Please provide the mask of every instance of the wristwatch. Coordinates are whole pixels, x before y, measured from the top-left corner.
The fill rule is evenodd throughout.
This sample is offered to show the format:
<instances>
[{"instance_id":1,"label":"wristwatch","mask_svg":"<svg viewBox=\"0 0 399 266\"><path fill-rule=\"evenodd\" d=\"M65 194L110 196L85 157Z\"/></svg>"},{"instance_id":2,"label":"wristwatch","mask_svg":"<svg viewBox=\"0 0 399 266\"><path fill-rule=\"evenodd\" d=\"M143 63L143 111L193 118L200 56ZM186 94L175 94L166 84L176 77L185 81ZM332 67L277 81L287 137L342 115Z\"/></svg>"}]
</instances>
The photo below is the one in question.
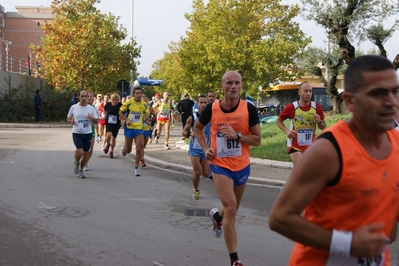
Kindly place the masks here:
<instances>
[{"instance_id":1,"label":"wristwatch","mask_svg":"<svg viewBox=\"0 0 399 266\"><path fill-rule=\"evenodd\" d=\"M237 140L240 140L242 137L242 133L241 132L237 132Z\"/></svg>"}]
</instances>

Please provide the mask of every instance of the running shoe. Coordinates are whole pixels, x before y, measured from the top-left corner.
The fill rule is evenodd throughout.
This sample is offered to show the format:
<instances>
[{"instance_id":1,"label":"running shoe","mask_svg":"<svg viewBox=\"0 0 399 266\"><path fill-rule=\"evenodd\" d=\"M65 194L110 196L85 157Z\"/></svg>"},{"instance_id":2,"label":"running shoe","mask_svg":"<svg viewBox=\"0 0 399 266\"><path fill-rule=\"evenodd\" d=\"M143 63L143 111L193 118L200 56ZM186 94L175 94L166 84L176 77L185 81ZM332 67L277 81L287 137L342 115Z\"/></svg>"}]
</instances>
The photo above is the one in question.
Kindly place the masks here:
<instances>
[{"instance_id":1,"label":"running shoe","mask_svg":"<svg viewBox=\"0 0 399 266\"><path fill-rule=\"evenodd\" d=\"M83 179L84 177L85 179L85 176L82 170L80 170L79 173L78 177Z\"/></svg>"},{"instance_id":2,"label":"running shoe","mask_svg":"<svg viewBox=\"0 0 399 266\"><path fill-rule=\"evenodd\" d=\"M158 135L157 137L156 137L154 142L157 143L158 143L159 137Z\"/></svg>"},{"instance_id":3,"label":"running shoe","mask_svg":"<svg viewBox=\"0 0 399 266\"><path fill-rule=\"evenodd\" d=\"M140 176L140 174L138 169L134 169L134 176Z\"/></svg>"},{"instance_id":4,"label":"running shoe","mask_svg":"<svg viewBox=\"0 0 399 266\"><path fill-rule=\"evenodd\" d=\"M168 144L165 144L164 147L165 148L163 149L170 150L170 148Z\"/></svg>"},{"instance_id":5,"label":"running shoe","mask_svg":"<svg viewBox=\"0 0 399 266\"><path fill-rule=\"evenodd\" d=\"M108 143L105 147L104 152L106 155L108 153L110 146Z\"/></svg>"},{"instance_id":6,"label":"running shoe","mask_svg":"<svg viewBox=\"0 0 399 266\"><path fill-rule=\"evenodd\" d=\"M124 156L128 155L127 154L125 147L126 146L123 146L122 151L122 155Z\"/></svg>"},{"instance_id":7,"label":"running shoe","mask_svg":"<svg viewBox=\"0 0 399 266\"><path fill-rule=\"evenodd\" d=\"M80 163L78 162L74 162L75 167L74 168L74 172L76 175L79 174L79 169Z\"/></svg>"},{"instance_id":8,"label":"running shoe","mask_svg":"<svg viewBox=\"0 0 399 266\"><path fill-rule=\"evenodd\" d=\"M146 164L144 160L145 159L141 159L140 163L141 161L141 166L144 167L146 166Z\"/></svg>"},{"instance_id":9,"label":"running shoe","mask_svg":"<svg viewBox=\"0 0 399 266\"><path fill-rule=\"evenodd\" d=\"M100 141L100 137L98 135L96 139L97 141L98 144Z\"/></svg>"},{"instance_id":10,"label":"running shoe","mask_svg":"<svg viewBox=\"0 0 399 266\"><path fill-rule=\"evenodd\" d=\"M213 180L213 176L211 174L208 178L208 179Z\"/></svg>"},{"instance_id":11,"label":"running shoe","mask_svg":"<svg viewBox=\"0 0 399 266\"><path fill-rule=\"evenodd\" d=\"M102 141L102 136L99 136L99 141Z\"/></svg>"},{"instance_id":12,"label":"running shoe","mask_svg":"<svg viewBox=\"0 0 399 266\"><path fill-rule=\"evenodd\" d=\"M113 152L112 150L109 154L110 158L113 159L114 157Z\"/></svg>"},{"instance_id":13,"label":"running shoe","mask_svg":"<svg viewBox=\"0 0 399 266\"><path fill-rule=\"evenodd\" d=\"M240 260L236 260L232 265L233 266L244 266Z\"/></svg>"},{"instance_id":14,"label":"running shoe","mask_svg":"<svg viewBox=\"0 0 399 266\"><path fill-rule=\"evenodd\" d=\"M172 124L172 128L174 128L174 124Z\"/></svg>"},{"instance_id":15,"label":"running shoe","mask_svg":"<svg viewBox=\"0 0 399 266\"><path fill-rule=\"evenodd\" d=\"M85 171L89 171L90 170L88 164L85 165L83 170Z\"/></svg>"},{"instance_id":16,"label":"running shoe","mask_svg":"<svg viewBox=\"0 0 399 266\"><path fill-rule=\"evenodd\" d=\"M220 238L222 235L222 222L218 223L216 221L214 218L214 216L218 211L219 213L219 209L215 208L212 208L209 213L212 220L213 226L212 231L213 229L214 235L218 238Z\"/></svg>"},{"instance_id":17,"label":"running shoe","mask_svg":"<svg viewBox=\"0 0 399 266\"><path fill-rule=\"evenodd\" d=\"M194 191L192 195L192 199L197 200L200 198L200 191L198 190L194 190Z\"/></svg>"},{"instance_id":18,"label":"running shoe","mask_svg":"<svg viewBox=\"0 0 399 266\"><path fill-rule=\"evenodd\" d=\"M105 153L105 145L102 145L101 151L104 151Z\"/></svg>"}]
</instances>

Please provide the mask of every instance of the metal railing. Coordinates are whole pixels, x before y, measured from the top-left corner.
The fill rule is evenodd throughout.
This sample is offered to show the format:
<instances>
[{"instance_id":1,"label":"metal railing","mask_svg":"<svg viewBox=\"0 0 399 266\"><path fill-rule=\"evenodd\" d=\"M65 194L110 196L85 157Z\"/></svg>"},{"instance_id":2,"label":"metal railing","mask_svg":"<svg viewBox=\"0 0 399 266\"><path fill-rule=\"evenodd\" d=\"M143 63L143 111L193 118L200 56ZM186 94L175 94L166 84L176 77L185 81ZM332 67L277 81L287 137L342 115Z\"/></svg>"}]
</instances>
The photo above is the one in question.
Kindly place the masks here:
<instances>
[{"instance_id":1,"label":"metal railing","mask_svg":"<svg viewBox=\"0 0 399 266\"><path fill-rule=\"evenodd\" d=\"M0 70L2 71L15 73L27 75L32 75L37 76L37 71L36 62L32 61L27 65L31 65L27 67L26 62L27 58L16 58L8 55L4 53L0 53Z\"/></svg>"}]
</instances>

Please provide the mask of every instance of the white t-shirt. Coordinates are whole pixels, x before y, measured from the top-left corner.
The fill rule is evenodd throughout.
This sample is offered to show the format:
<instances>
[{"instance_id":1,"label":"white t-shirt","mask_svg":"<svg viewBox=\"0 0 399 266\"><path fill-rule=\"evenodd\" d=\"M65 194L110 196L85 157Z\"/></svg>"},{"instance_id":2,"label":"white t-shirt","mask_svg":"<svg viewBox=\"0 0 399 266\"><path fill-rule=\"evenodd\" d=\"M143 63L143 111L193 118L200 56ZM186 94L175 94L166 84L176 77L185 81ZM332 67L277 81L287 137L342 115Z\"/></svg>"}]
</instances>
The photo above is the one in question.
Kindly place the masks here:
<instances>
[{"instance_id":1,"label":"white t-shirt","mask_svg":"<svg viewBox=\"0 0 399 266\"><path fill-rule=\"evenodd\" d=\"M91 134L92 132L92 126L93 122L88 118L88 113L96 119L100 118L99 117L98 113L93 106L90 105L82 106L78 103L79 104L72 105L69 110L67 117L76 119L75 120L75 122L73 126L72 131L73 133L84 134Z\"/></svg>"}]
</instances>

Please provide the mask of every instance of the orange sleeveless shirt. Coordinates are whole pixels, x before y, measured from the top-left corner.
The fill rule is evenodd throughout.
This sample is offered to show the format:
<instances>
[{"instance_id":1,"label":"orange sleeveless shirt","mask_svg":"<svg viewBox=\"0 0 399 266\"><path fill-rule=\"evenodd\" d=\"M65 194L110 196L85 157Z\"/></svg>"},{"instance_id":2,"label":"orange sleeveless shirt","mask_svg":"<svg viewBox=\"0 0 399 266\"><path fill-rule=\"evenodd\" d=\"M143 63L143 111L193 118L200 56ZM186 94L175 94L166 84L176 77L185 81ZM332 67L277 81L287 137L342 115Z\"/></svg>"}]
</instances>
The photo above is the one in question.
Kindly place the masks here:
<instances>
[{"instance_id":1,"label":"orange sleeveless shirt","mask_svg":"<svg viewBox=\"0 0 399 266\"><path fill-rule=\"evenodd\" d=\"M353 135L346 122L341 121L324 131L331 132L336 140L340 149L342 157L342 172L339 182L332 186L326 186L312 201L305 209L304 218L324 228L351 231L356 231L362 226L374 223L383 222L385 226L383 230L384 234L389 237L392 229L399 217L399 172L397 166L399 162L399 134L395 129L387 132L391 145L391 150L388 157L379 161L370 157ZM313 248L296 242L288 265L294 266L325 265L329 256L328 252ZM384 261L381 265L388 266L390 261L388 248L386 248Z\"/></svg>"},{"instance_id":2,"label":"orange sleeveless shirt","mask_svg":"<svg viewBox=\"0 0 399 266\"><path fill-rule=\"evenodd\" d=\"M246 144L234 139L227 139L221 136L220 131L221 126L229 124L236 132L241 132L243 136L250 134L249 123L249 118L247 102L241 99L236 110L230 113L224 113L221 108L219 102L212 103L212 114L210 123L211 133L211 147L215 152L216 156L209 163L226 168L232 171L238 171L243 169L250 164L250 158L249 145Z\"/></svg>"}]
</instances>

